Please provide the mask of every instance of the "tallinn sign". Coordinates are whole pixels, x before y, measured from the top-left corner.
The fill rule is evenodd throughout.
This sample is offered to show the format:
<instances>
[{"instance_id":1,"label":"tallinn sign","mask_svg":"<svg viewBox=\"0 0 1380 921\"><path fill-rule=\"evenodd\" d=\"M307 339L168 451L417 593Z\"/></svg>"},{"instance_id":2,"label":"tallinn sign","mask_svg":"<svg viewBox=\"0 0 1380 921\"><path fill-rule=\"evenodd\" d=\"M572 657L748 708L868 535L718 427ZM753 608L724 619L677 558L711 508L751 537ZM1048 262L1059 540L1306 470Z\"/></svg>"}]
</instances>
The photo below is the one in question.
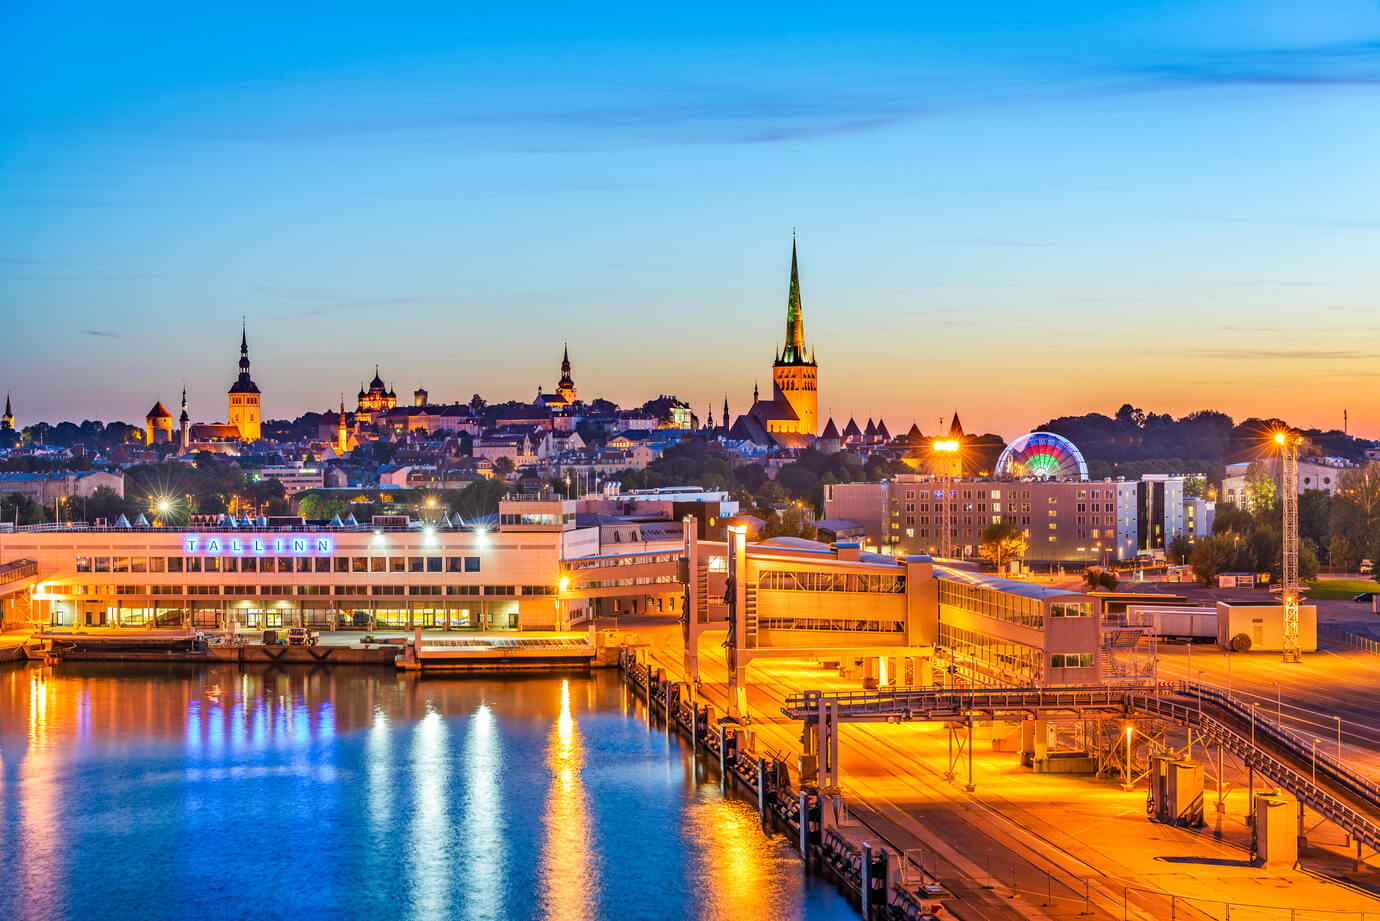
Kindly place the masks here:
<instances>
[{"instance_id":1,"label":"tallinn sign","mask_svg":"<svg viewBox=\"0 0 1380 921\"><path fill-rule=\"evenodd\" d=\"M278 537L266 538L254 537L248 538L208 536L186 536L183 542L186 554L208 556L253 554L258 555L330 555L334 549L333 539L326 537Z\"/></svg>"}]
</instances>

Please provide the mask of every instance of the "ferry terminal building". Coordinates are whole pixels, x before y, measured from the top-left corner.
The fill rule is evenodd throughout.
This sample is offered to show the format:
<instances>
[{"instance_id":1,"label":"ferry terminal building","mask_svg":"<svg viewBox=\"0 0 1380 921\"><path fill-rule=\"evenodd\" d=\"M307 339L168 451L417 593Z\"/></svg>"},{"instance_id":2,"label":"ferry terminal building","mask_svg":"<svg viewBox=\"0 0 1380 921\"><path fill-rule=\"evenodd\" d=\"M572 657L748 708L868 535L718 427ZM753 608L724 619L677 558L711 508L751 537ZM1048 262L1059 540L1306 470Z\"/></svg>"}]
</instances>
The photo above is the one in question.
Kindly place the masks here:
<instances>
[{"instance_id":1,"label":"ferry terminal building","mask_svg":"<svg viewBox=\"0 0 1380 921\"><path fill-rule=\"evenodd\" d=\"M944 566L923 555L897 557L866 553L847 541L831 545L781 538L753 543L700 539L690 516L682 539L649 544L600 545L600 527L578 527L573 500L530 496L502 500L496 527L441 528L382 516L369 525L210 528L38 526L0 531L0 569L25 566L26 582L1 585L4 622L72 629L175 627L247 631L301 625L323 630L394 631L426 630L495 631L586 629L597 611L616 609L681 614L688 636L724 628L730 616L727 588L732 573L744 656L780 655L833 658L851 649L861 656L930 658L937 649L994 684L1097 684L1103 665L1100 600L1087 594Z\"/></svg>"}]
</instances>

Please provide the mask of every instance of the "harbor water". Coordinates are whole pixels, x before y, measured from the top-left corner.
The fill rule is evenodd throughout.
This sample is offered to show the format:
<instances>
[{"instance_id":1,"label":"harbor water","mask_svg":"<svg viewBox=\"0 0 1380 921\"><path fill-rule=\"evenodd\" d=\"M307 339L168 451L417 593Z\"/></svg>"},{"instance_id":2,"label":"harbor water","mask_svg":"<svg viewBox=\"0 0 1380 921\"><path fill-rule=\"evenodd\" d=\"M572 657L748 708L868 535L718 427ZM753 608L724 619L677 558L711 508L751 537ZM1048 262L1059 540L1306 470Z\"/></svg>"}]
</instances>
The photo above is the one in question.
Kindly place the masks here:
<instances>
[{"instance_id":1,"label":"harbor water","mask_svg":"<svg viewBox=\"0 0 1380 921\"><path fill-rule=\"evenodd\" d=\"M764 834L753 806L727 797L675 736L649 726L641 705L610 672L571 676L424 678L369 669L103 666L68 664L52 668L0 667L0 917L11 921L331 918L388 921L460 919L856 919L856 913L828 881L808 876L786 838Z\"/></svg>"}]
</instances>

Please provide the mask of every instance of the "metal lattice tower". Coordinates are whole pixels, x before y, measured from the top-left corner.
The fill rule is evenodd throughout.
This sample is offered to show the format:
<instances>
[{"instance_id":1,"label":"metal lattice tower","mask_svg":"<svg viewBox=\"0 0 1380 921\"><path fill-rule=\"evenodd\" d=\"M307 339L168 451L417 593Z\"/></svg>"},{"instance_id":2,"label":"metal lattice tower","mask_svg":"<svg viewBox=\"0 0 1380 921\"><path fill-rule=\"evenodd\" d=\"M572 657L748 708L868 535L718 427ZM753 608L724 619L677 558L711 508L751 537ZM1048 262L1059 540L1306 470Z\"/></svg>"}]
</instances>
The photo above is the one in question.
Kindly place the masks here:
<instances>
[{"instance_id":1,"label":"metal lattice tower","mask_svg":"<svg viewBox=\"0 0 1380 921\"><path fill-rule=\"evenodd\" d=\"M1298 452L1300 437L1292 432L1284 432L1276 437L1281 446L1283 520L1282 524L1283 600L1284 604L1283 625L1283 662L1296 663L1301 661L1299 630L1299 613L1300 589L1298 559L1299 533L1298 500Z\"/></svg>"}]
</instances>

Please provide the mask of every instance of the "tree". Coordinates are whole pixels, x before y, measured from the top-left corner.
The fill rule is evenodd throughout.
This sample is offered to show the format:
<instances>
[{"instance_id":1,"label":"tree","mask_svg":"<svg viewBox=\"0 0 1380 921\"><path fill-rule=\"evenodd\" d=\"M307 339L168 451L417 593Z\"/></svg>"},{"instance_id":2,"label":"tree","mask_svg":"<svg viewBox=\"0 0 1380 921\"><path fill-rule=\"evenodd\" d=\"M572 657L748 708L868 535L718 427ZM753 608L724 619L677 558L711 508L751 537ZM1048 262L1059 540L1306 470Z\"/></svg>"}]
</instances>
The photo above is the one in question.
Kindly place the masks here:
<instances>
[{"instance_id":1,"label":"tree","mask_svg":"<svg viewBox=\"0 0 1380 921\"><path fill-rule=\"evenodd\" d=\"M771 514L767 519L762 531L762 537L766 538L779 536L796 537L812 540L817 538L817 530L811 510L797 507L790 507Z\"/></svg>"},{"instance_id":2,"label":"tree","mask_svg":"<svg viewBox=\"0 0 1380 921\"><path fill-rule=\"evenodd\" d=\"M1329 565L1333 572L1349 573L1358 571L1360 556L1355 543L1344 535L1338 534L1333 537L1327 546Z\"/></svg>"},{"instance_id":3,"label":"tree","mask_svg":"<svg viewBox=\"0 0 1380 921\"><path fill-rule=\"evenodd\" d=\"M513 472L514 468L514 463L512 458L505 455L495 459L493 463L493 469L498 476L505 478Z\"/></svg>"},{"instance_id":4,"label":"tree","mask_svg":"<svg viewBox=\"0 0 1380 921\"><path fill-rule=\"evenodd\" d=\"M1192 551L1192 543L1187 536L1181 533L1176 535L1169 542L1166 549L1167 561L1172 565L1184 565Z\"/></svg>"},{"instance_id":5,"label":"tree","mask_svg":"<svg viewBox=\"0 0 1380 921\"><path fill-rule=\"evenodd\" d=\"M298 514L309 520L328 520L337 515L343 519L349 512L349 503L343 498L319 492L309 491L297 497Z\"/></svg>"},{"instance_id":6,"label":"tree","mask_svg":"<svg viewBox=\"0 0 1380 921\"><path fill-rule=\"evenodd\" d=\"M1273 506L1276 495L1276 488L1274 480L1265 464L1257 460L1250 463L1245 473L1244 478L1248 494L1248 500L1251 511L1266 510Z\"/></svg>"},{"instance_id":7,"label":"tree","mask_svg":"<svg viewBox=\"0 0 1380 921\"><path fill-rule=\"evenodd\" d=\"M989 526L984 530L979 548L979 557L992 563L998 572L1004 572L1012 560L1022 558L1028 547L1028 541L1021 529L1012 522L1002 521Z\"/></svg>"},{"instance_id":8,"label":"tree","mask_svg":"<svg viewBox=\"0 0 1380 921\"><path fill-rule=\"evenodd\" d=\"M1197 540L1189 557L1195 578L1202 586L1209 587L1215 584L1219 573L1230 570L1235 562L1236 554L1235 539L1229 535L1216 535Z\"/></svg>"}]
</instances>

